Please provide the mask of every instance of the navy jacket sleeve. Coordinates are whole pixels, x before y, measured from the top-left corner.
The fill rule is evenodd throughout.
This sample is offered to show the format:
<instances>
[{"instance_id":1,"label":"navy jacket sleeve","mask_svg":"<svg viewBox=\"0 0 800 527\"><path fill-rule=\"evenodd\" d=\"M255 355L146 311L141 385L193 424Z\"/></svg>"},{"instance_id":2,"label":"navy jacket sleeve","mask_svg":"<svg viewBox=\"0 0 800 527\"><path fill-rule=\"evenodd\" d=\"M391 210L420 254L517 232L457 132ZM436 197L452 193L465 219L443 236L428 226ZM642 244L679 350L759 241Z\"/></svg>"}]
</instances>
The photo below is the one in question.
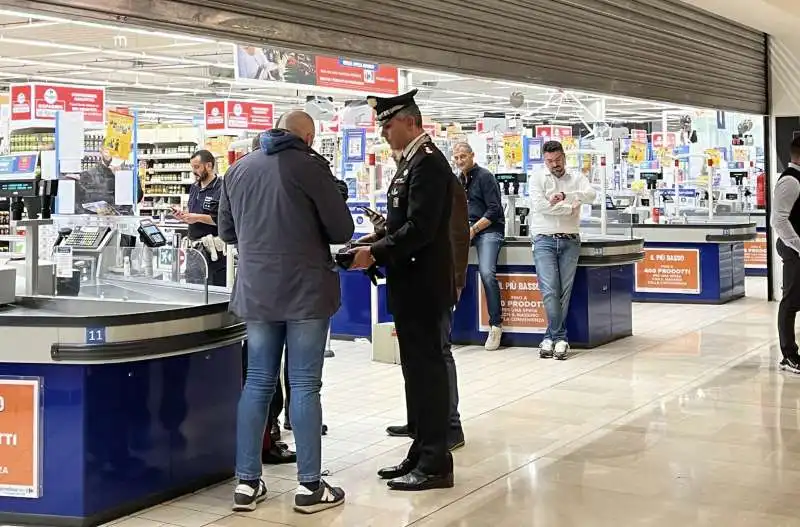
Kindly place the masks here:
<instances>
[{"instance_id":1,"label":"navy jacket sleeve","mask_svg":"<svg viewBox=\"0 0 800 527\"><path fill-rule=\"evenodd\" d=\"M218 232L219 236L225 243L233 245L238 243L235 226L231 210L227 184L229 183L227 180L229 176L227 176L221 182L222 189L219 204L218 216L216 221L218 225Z\"/></svg>"},{"instance_id":2,"label":"navy jacket sleeve","mask_svg":"<svg viewBox=\"0 0 800 527\"><path fill-rule=\"evenodd\" d=\"M487 208L483 216L494 224L500 222L503 218L503 209L499 184L493 175L486 169L480 179L480 188Z\"/></svg>"},{"instance_id":3,"label":"navy jacket sleeve","mask_svg":"<svg viewBox=\"0 0 800 527\"><path fill-rule=\"evenodd\" d=\"M395 231L386 235L371 246L371 253L379 265L385 265L389 262L407 260L417 251L433 241L442 219L441 200L450 199L450 184L455 181L448 167L441 167L436 155L428 155L415 167L409 178L408 199L406 222Z\"/></svg>"},{"instance_id":4,"label":"navy jacket sleeve","mask_svg":"<svg viewBox=\"0 0 800 527\"><path fill-rule=\"evenodd\" d=\"M326 165L309 157L302 168L296 171L296 179L303 190L313 203L329 243L334 244L343 244L351 241L354 233L354 222L348 206L338 184L338 180L332 176L330 168Z\"/></svg>"}]
</instances>

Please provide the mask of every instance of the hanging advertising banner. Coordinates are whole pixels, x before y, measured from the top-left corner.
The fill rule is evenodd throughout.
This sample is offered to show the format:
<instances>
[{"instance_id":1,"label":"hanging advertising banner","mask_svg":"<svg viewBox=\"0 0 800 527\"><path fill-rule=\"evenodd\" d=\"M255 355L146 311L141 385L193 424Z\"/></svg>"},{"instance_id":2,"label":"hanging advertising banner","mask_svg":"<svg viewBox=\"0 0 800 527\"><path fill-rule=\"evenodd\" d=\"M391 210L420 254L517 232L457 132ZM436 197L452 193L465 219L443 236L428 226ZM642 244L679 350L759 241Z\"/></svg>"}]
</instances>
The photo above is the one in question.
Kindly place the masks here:
<instances>
[{"instance_id":1,"label":"hanging advertising banner","mask_svg":"<svg viewBox=\"0 0 800 527\"><path fill-rule=\"evenodd\" d=\"M767 255L768 249L766 232L758 232L755 240L747 241L744 242L744 264L746 269L767 269Z\"/></svg>"},{"instance_id":2,"label":"hanging advertising banner","mask_svg":"<svg viewBox=\"0 0 800 527\"><path fill-rule=\"evenodd\" d=\"M54 127L57 111L74 112L82 112L84 124L88 127L101 127L105 121L105 87L33 83L12 85L10 89L11 103L11 123L17 127L30 126Z\"/></svg>"},{"instance_id":3,"label":"hanging advertising banner","mask_svg":"<svg viewBox=\"0 0 800 527\"><path fill-rule=\"evenodd\" d=\"M560 141L564 138L573 136L572 127L567 126L539 125L535 127L535 133L536 137L541 137L546 142L550 140Z\"/></svg>"},{"instance_id":4,"label":"hanging advertising banner","mask_svg":"<svg viewBox=\"0 0 800 527\"><path fill-rule=\"evenodd\" d=\"M700 258L698 249L646 248L644 250L645 256L643 260L635 264L635 292L682 294L700 294L701 290L700 273Z\"/></svg>"},{"instance_id":5,"label":"hanging advertising banner","mask_svg":"<svg viewBox=\"0 0 800 527\"><path fill-rule=\"evenodd\" d=\"M496 273L500 289L503 323L504 330L514 333L543 333L547 326L547 320L544 308L542 294L539 288L537 275L533 273ZM476 279L478 291L478 302L479 330L485 332L490 329L488 310L484 291L479 275Z\"/></svg>"},{"instance_id":6,"label":"hanging advertising banner","mask_svg":"<svg viewBox=\"0 0 800 527\"><path fill-rule=\"evenodd\" d=\"M274 106L270 103L228 99L222 100L204 101L205 128L207 132L211 132L217 135L236 135L242 131L261 132L272 129L274 124Z\"/></svg>"},{"instance_id":7,"label":"hanging advertising banner","mask_svg":"<svg viewBox=\"0 0 800 527\"><path fill-rule=\"evenodd\" d=\"M109 111L107 114L107 124L103 147L108 151L112 158L117 159L128 160L130 157L133 138L134 118L130 115Z\"/></svg>"},{"instance_id":8,"label":"hanging advertising banner","mask_svg":"<svg viewBox=\"0 0 800 527\"><path fill-rule=\"evenodd\" d=\"M647 144L648 140L648 135L647 130L641 129L630 129L630 138L632 142L643 143Z\"/></svg>"},{"instance_id":9,"label":"hanging advertising banner","mask_svg":"<svg viewBox=\"0 0 800 527\"><path fill-rule=\"evenodd\" d=\"M662 132L653 132L652 137L653 149L665 148L669 150L676 148L677 144L677 134L673 132L664 133Z\"/></svg>"},{"instance_id":10,"label":"hanging advertising banner","mask_svg":"<svg viewBox=\"0 0 800 527\"><path fill-rule=\"evenodd\" d=\"M37 498L41 497L40 473L41 446L40 429L40 379L0 378L0 497Z\"/></svg>"},{"instance_id":11,"label":"hanging advertising banner","mask_svg":"<svg viewBox=\"0 0 800 527\"><path fill-rule=\"evenodd\" d=\"M519 134L515 134L505 134L503 137L503 151L505 166L509 168L514 168L521 164L523 157L522 138Z\"/></svg>"},{"instance_id":12,"label":"hanging advertising banner","mask_svg":"<svg viewBox=\"0 0 800 527\"><path fill-rule=\"evenodd\" d=\"M631 142L628 152L627 161L631 164L639 164L645 162L647 147L646 143L638 142Z\"/></svg>"},{"instance_id":13,"label":"hanging advertising banner","mask_svg":"<svg viewBox=\"0 0 800 527\"><path fill-rule=\"evenodd\" d=\"M399 87L399 73L397 67L339 57L303 53L272 47L236 46L234 51L236 79L251 82L266 81L345 89L373 94L397 95Z\"/></svg>"}]
</instances>

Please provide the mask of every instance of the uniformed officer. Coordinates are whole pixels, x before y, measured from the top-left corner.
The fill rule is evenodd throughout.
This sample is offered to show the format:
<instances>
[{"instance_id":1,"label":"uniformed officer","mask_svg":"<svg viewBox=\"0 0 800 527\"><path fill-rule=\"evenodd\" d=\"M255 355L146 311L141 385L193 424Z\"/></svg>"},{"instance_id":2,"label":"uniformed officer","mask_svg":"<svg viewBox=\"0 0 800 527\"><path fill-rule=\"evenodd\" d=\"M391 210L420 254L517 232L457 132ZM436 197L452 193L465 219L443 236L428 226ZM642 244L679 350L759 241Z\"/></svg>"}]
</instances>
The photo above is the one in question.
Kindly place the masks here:
<instances>
[{"instance_id":1,"label":"uniformed officer","mask_svg":"<svg viewBox=\"0 0 800 527\"><path fill-rule=\"evenodd\" d=\"M223 251L225 245L218 236L217 218L222 189L222 183L215 173L215 156L207 150L199 150L193 154L190 161L195 180L189 191L188 211L174 210L174 217L188 224L188 246L202 253L208 268L208 277L209 285L225 287L226 283L226 257ZM204 283L205 265L192 257L197 254L192 252L187 257L187 280L192 283Z\"/></svg>"},{"instance_id":2,"label":"uniformed officer","mask_svg":"<svg viewBox=\"0 0 800 527\"><path fill-rule=\"evenodd\" d=\"M456 182L447 160L423 130L421 113L414 100L414 91L392 98L369 97L368 102L376 112L383 136L392 148L402 153L395 176L388 190L385 232L377 234L371 246L355 248L352 268L368 268L373 265L386 266L389 309L393 315L399 343L409 422L417 423L415 438L406 457L399 465L380 470L379 474L393 490L419 491L453 486L453 463L447 441L449 405L448 374L443 351L442 326L457 297L450 237L450 222L453 186Z\"/></svg>"}]
</instances>

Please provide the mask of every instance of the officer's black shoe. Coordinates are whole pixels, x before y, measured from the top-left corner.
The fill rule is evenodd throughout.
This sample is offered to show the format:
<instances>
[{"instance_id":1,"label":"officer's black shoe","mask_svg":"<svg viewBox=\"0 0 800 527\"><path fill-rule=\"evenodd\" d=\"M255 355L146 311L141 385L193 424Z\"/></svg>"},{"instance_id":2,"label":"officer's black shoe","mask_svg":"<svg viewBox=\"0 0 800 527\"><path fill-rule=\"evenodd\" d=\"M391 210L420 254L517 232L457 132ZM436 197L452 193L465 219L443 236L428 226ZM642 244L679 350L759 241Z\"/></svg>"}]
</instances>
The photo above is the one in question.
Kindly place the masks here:
<instances>
[{"instance_id":1,"label":"officer's black shoe","mask_svg":"<svg viewBox=\"0 0 800 527\"><path fill-rule=\"evenodd\" d=\"M383 468L378 471L378 476L382 479L392 480L406 476L414 470L415 464L410 460L406 458L399 465Z\"/></svg>"},{"instance_id":2,"label":"officer's black shoe","mask_svg":"<svg viewBox=\"0 0 800 527\"><path fill-rule=\"evenodd\" d=\"M270 437L273 443L281 440L281 431L279 423L276 421L272 426L270 430Z\"/></svg>"},{"instance_id":3,"label":"officer's black shoe","mask_svg":"<svg viewBox=\"0 0 800 527\"><path fill-rule=\"evenodd\" d=\"M454 486L454 476L452 472L442 475L433 475L427 474L415 469L405 476L393 479L387 483L388 487L392 490L409 492L451 488Z\"/></svg>"},{"instance_id":4,"label":"officer's black shoe","mask_svg":"<svg viewBox=\"0 0 800 527\"><path fill-rule=\"evenodd\" d=\"M268 451L262 451L262 463L273 465L277 465L294 463L298 460L295 452L290 450L285 443L278 442L273 444Z\"/></svg>"},{"instance_id":5,"label":"officer's black shoe","mask_svg":"<svg viewBox=\"0 0 800 527\"><path fill-rule=\"evenodd\" d=\"M389 426L386 430L388 435L394 437L410 437L414 438L412 434L410 434L408 425L397 425L393 426Z\"/></svg>"},{"instance_id":6,"label":"officer's black shoe","mask_svg":"<svg viewBox=\"0 0 800 527\"><path fill-rule=\"evenodd\" d=\"M465 439L464 434L462 429L451 429L448 434L448 450L452 452L465 446Z\"/></svg>"}]
</instances>

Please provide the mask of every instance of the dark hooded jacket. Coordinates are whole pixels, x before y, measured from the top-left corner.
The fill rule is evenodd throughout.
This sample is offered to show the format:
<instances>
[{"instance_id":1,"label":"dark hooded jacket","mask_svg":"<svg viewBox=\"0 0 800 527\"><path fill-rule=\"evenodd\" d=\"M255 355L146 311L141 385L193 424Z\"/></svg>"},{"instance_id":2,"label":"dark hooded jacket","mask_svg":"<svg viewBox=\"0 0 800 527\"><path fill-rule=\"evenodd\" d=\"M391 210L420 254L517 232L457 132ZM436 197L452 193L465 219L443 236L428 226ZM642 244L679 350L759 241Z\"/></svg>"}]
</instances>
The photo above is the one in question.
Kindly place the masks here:
<instances>
[{"instance_id":1,"label":"dark hooded jacket","mask_svg":"<svg viewBox=\"0 0 800 527\"><path fill-rule=\"evenodd\" d=\"M231 301L231 310L244 320L257 322L284 321L331 317L340 307L340 289L339 278L331 255L330 244L342 244L352 240L354 225L349 209L326 160L309 147L298 137L282 130L272 130L262 135L261 149L242 158L230 168L225 178L218 219L220 236L225 242L238 245L239 264Z\"/></svg>"}]
</instances>

